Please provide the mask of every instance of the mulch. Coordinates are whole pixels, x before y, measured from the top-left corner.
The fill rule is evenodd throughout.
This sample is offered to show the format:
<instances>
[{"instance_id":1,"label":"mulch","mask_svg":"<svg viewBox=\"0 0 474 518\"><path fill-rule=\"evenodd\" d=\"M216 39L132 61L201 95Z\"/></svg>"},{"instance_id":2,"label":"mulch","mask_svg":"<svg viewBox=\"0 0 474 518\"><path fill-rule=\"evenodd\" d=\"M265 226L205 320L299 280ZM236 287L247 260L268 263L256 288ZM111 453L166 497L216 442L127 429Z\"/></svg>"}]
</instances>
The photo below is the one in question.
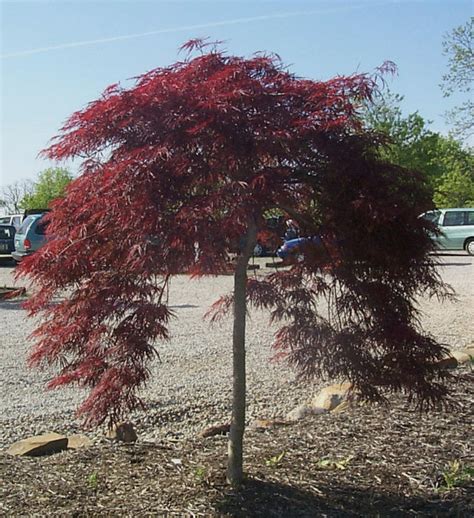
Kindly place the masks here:
<instances>
[{"instance_id":1,"label":"mulch","mask_svg":"<svg viewBox=\"0 0 474 518\"><path fill-rule=\"evenodd\" d=\"M390 407L359 405L339 414L312 416L296 424L262 431L249 429L245 438L245 459L246 481L239 491L233 490L225 483L226 435L172 442L121 444L104 439L90 447L39 458L15 457L0 452L0 516L195 516L258 517L460 516L474 516L474 460L471 447L474 427L474 375L469 365L459 371L452 386L457 408L421 414L407 407L403 396L390 396Z\"/></svg>"}]
</instances>

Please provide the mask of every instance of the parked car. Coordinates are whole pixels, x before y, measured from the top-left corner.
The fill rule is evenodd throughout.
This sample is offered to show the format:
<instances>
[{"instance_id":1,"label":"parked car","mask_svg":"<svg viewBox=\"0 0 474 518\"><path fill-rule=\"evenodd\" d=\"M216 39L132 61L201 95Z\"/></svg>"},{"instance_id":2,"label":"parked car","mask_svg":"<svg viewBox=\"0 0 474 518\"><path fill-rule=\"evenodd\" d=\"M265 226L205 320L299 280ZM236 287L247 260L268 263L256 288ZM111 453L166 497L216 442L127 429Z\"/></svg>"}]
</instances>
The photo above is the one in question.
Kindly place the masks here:
<instances>
[{"instance_id":1,"label":"parked car","mask_svg":"<svg viewBox=\"0 0 474 518\"><path fill-rule=\"evenodd\" d=\"M277 253L276 251L277 256L284 260L289 258L293 256L298 258L303 255L304 248L306 244L313 243L317 245L322 245L322 239L318 236L311 237L302 237L288 240L284 242L282 246L278 248Z\"/></svg>"},{"instance_id":2,"label":"parked car","mask_svg":"<svg viewBox=\"0 0 474 518\"><path fill-rule=\"evenodd\" d=\"M23 258L37 251L46 241L45 231L48 224L43 221L44 214L31 214L25 218L20 228L16 233L14 242L15 250L12 254L13 259L17 262L21 262Z\"/></svg>"},{"instance_id":3,"label":"parked car","mask_svg":"<svg viewBox=\"0 0 474 518\"><path fill-rule=\"evenodd\" d=\"M11 225L0 224L0 260L12 260L12 253L14 250L14 239L16 231L15 227Z\"/></svg>"},{"instance_id":4,"label":"parked car","mask_svg":"<svg viewBox=\"0 0 474 518\"><path fill-rule=\"evenodd\" d=\"M270 255L274 255L276 249L281 242L281 237L284 231L284 220L283 216L278 216L274 217L270 217L266 218L264 228L260 229L257 235L257 243L254 249L253 255L258 257Z\"/></svg>"},{"instance_id":5,"label":"parked car","mask_svg":"<svg viewBox=\"0 0 474 518\"><path fill-rule=\"evenodd\" d=\"M433 239L438 248L446 250L466 250L470 255L474 255L474 208L451 208L447 209L440 209L426 212L422 216L438 226L439 230L441 231L439 235L433 236Z\"/></svg>"},{"instance_id":6,"label":"parked car","mask_svg":"<svg viewBox=\"0 0 474 518\"><path fill-rule=\"evenodd\" d=\"M13 226L17 230L19 229L22 223L24 216L25 215L19 214L12 214L14 215L10 215L0 216L0 225L8 225Z\"/></svg>"}]
</instances>

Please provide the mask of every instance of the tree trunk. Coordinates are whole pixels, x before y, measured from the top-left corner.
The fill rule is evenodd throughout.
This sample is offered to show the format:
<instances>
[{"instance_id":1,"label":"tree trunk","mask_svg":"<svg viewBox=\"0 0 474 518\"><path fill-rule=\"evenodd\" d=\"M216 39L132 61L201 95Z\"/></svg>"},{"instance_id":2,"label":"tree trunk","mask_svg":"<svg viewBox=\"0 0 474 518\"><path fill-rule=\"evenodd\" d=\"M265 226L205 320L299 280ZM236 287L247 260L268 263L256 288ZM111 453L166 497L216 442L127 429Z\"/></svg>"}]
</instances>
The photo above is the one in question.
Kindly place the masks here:
<instances>
[{"instance_id":1,"label":"tree trunk","mask_svg":"<svg viewBox=\"0 0 474 518\"><path fill-rule=\"evenodd\" d=\"M227 480L234 487L239 486L243 479L242 457L243 451L243 439L245 424L246 396L245 335L246 323L246 300L247 266L256 243L256 222L251 222L248 227L244 245L238 257L234 275L234 310L233 333L233 392L232 417L228 449Z\"/></svg>"}]
</instances>

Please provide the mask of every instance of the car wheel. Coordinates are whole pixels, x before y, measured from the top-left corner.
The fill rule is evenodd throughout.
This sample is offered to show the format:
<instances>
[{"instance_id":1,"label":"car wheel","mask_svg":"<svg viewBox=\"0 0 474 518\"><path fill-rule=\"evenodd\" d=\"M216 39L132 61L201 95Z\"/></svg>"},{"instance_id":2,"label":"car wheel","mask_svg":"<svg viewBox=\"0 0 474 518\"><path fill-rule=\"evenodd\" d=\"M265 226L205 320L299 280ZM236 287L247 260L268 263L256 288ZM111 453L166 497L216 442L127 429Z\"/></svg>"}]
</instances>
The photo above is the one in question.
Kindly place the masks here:
<instances>
[{"instance_id":1,"label":"car wheel","mask_svg":"<svg viewBox=\"0 0 474 518\"><path fill-rule=\"evenodd\" d=\"M257 243L254 248L253 256L260 257L264 254L264 249L262 245L258 243Z\"/></svg>"},{"instance_id":2,"label":"car wheel","mask_svg":"<svg viewBox=\"0 0 474 518\"><path fill-rule=\"evenodd\" d=\"M469 239L466 243L465 248L466 250L469 255L474 255L474 239Z\"/></svg>"}]
</instances>

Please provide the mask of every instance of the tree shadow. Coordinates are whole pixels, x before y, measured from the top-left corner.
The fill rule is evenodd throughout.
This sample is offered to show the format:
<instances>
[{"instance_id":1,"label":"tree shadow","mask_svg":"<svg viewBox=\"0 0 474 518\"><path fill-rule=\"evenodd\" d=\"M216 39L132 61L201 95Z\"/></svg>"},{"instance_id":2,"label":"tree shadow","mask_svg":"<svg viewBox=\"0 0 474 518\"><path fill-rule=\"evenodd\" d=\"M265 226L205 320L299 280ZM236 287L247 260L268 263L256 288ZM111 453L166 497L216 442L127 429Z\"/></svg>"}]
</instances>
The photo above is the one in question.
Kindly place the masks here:
<instances>
[{"instance_id":1,"label":"tree shadow","mask_svg":"<svg viewBox=\"0 0 474 518\"><path fill-rule=\"evenodd\" d=\"M451 262L449 263L441 263L440 267L441 266L443 267L450 266L471 266L471 264L470 262L466 263L455 262Z\"/></svg>"},{"instance_id":2,"label":"tree shadow","mask_svg":"<svg viewBox=\"0 0 474 518\"><path fill-rule=\"evenodd\" d=\"M0 300L0 310L19 310L26 311L23 307L24 302L28 299L25 298L20 298L22 299L8 300Z\"/></svg>"},{"instance_id":3,"label":"tree shadow","mask_svg":"<svg viewBox=\"0 0 474 518\"><path fill-rule=\"evenodd\" d=\"M409 497L377 489L335 485L334 487L320 484L313 490L302 489L287 484L255 479L247 479L240 491L228 491L214 501L214 508L221 514L235 518L294 517L302 518L322 516L331 517L383 517L418 516L469 516L469 503L463 498L454 496L448 499L435 498Z\"/></svg>"}]
</instances>

